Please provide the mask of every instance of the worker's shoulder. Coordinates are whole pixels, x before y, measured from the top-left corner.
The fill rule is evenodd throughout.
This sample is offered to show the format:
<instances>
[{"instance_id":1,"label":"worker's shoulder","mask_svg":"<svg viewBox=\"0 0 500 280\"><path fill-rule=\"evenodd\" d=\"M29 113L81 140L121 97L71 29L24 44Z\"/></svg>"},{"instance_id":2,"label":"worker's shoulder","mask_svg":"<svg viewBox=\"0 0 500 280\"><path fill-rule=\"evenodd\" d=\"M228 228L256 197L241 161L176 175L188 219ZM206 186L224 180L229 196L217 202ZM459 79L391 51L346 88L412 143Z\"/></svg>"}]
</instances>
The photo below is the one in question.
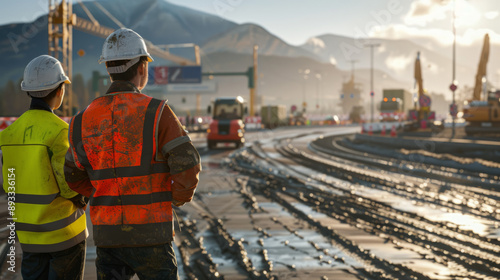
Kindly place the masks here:
<instances>
[{"instance_id":1,"label":"worker's shoulder","mask_svg":"<svg viewBox=\"0 0 500 280\"><path fill-rule=\"evenodd\" d=\"M29 110L23 114L17 120L4 130L0 136L2 144L41 144L50 146L59 135L63 134L67 134L68 124L57 116L48 111L42 110Z\"/></svg>"},{"instance_id":2,"label":"worker's shoulder","mask_svg":"<svg viewBox=\"0 0 500 280\"><path fill-rule=\"evenodd\" d=\"M163 105L161 118L173 118L177 119L177 117L173 109L167 102L167 100L162 100L164 101Z\"/></svg>"},{"instance_id":3,"label":"worker's shoulder","mask_svg":"<svg viewBox=\"0 0 500 280\"><path fill-rule=\"evenodd\" d=\"M30 110L26 113L30 113L29 117L42 124L42 126L46 126L48 129L61 130L68 129L69 126L68 123L53 113L47 111L41 110Z\"/></svg>"},{"instance_id":4,"label":"worker's shoulder","mask_svg":"<svg viewBox=\"0 0 500 280\"><path fill-rule=\"evenodd\" d=\"M142 104L145 102L151 104L151 102L154 102L162 106L167 103L167 100L163 99L159 99L148 95L144 93L140 92L139 93L135 92L124 91L122 92L118 92L110 94L101 97L99 98L105 97L106 99L106 97L111 99L116 98L124 100L130 104L128 105ZM94 101L97 100L96 98Z\"/></svg>"},{"instance_id":5,"label":"worker's shoulder","mask_svg":"<svg viewBox=\"0 0 500 280\"><path fill-rule=\"evenodd\" d=\"M148 96L151 100L150 102L155 102L159 104L161 106L168 106L167 101L166 99L161 99Z\"/></svg>"},{"instance_id":6,"label":"worker's shoulder","mask_svg":"<svg viewBox=\"0 0 500 280\"><path fill-rule=\"evenodd\" d=\"M48 111L42 110L30 110L24 114L27 116L25 117L30 119L25 123L24 127L32 126L35 133L35 135L39 135L40 139L50 146L54 143L53 141L57 139L61 134L66 135L69 127L68 123L53 113Z\"/></svg>"},{"instance_id":7,"label":"worker's shoulder","mask_svg":"<svg viewBox=\"0 0 500 280\"><path fill-rule=\"evenodd\" d=\"M23 116L27 113L25 113L19 117L2 131L0 131L0 145L10 144L10 143L17 133L17 132L22 125L23 127Z\"/></svg>"}]
</instances>

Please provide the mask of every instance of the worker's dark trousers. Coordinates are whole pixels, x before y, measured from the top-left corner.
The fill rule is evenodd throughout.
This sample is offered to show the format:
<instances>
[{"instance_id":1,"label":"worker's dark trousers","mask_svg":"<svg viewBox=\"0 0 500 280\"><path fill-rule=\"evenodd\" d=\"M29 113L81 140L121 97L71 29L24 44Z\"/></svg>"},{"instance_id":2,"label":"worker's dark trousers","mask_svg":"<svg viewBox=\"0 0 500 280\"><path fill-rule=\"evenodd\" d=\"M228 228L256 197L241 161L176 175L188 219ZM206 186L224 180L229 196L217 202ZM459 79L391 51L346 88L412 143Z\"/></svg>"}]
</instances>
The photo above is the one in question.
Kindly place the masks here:
<instances>
[{"instance_id":1,"label":"worker's dark trousers","mask_svg":"<svg viewBox=\"0 0 500 280\"><path fill-rule=\"evenodd\" d=\"M178 280L177 261L171 242L166 244L142 247L133 247L107 248L97 247L96 251L97 253L96 265L97 269L97 279L102 280L120 279L121 280L131 279L136 274L142 280Z\"/></svg>"},{"instance_id":2,"label":"worker's dark trousers","mask_svg":"<svg viewBox=\"0 0 500 280\"><path fill-rule=\"evenodd\" d=\"M86 247L86 241L82 241L82 242L68 249L51 253L35 253L23 252L21 271L22 276L24 280L60 280L58 279L78 280L83 279L83 274L85 265Z\"/></svg>"}]
</instances>

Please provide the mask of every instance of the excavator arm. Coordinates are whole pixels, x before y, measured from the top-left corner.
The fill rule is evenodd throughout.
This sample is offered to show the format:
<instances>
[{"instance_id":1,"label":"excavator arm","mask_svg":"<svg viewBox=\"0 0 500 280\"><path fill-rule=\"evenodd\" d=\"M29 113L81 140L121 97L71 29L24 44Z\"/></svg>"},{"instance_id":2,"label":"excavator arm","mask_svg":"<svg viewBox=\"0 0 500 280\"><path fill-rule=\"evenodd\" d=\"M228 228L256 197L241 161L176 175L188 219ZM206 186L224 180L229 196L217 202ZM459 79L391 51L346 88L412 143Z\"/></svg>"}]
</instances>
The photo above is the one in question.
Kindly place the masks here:
<instances>
[{"instance_id":1,"label":"excavator arm","mask_svg":"<svg viewBox=\"0 0 500 280\"><path fill-rule=\"evenodd\" d=\"M482 84L483 84L482 80L485 75L486 77L486 68L489 56L489 35L485 33L484 39L483 46L481 54L475 81L475 85L473 93L473 99L471 100L481 100Z\"/></svg>"},{"instance_id":2,"label":"excavator arm","mask_svg":"<svg viewBox=\"0 0 500 280\"><path fill-rule=\"evenodd\" d=\"M416 82L418 86L418 96L419 98L424 95L423 81L422 76L421 66L420 59L420 52L418 52L417 55L417 57L415 61L414 76Z\"/></svg>"}]
</instances>

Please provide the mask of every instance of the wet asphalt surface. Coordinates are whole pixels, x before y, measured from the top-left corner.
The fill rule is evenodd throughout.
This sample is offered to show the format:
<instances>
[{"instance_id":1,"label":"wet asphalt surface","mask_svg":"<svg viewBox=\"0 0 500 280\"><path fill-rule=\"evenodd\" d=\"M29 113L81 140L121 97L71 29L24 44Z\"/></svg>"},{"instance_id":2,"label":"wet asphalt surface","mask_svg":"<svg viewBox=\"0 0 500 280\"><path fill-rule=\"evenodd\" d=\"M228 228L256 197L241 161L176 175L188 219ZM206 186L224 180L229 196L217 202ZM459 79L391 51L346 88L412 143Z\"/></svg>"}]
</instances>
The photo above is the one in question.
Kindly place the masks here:
<instances>
[{"instance_id":1,"label":"wet asphalt surface","mask_svg":"<svg viewBox=\"0 0 500 280\"><path fill-rule=\"evenodd\" d=\"M245 147L236 151L232 146L221 145L215 150L207 150L203 134L192 134L193 141L202 155L203 170L200 175L200 184L193 202L175 210L177 215L175 248L182 279L500 279L500 210L498 206L500 164L480 159L467 160L463 158L420 151L395 150L358 143L346 136L359 132L359 128L340 127L302 128L249 132ZM91 236L88 243L85 279L95 279L95 249ZM0 279L15 279L15 275L6 273L4 264Z\"/></svg>"},{"instance_id":2,"label":"wet asphalt surface","mask_svg":"<svg viewBox=\"0 0 500 280\"><path fill-rule=\"evenodd\" d=\"M353 142L349 138L328 136L354 133L356 128L333 128L287 129L252 134L244 149L236 150L224 147L211 151L200 148L204 168L194 205L179 210L187 223L176 239L183 255L184 265L190 265L183 276L187 279L486 279L500 279L500 241L498 197L500 193L499 176L500 164L478 159L469 161L448 155L418 151L390 150Z\"/></svg>"}]
</instances>

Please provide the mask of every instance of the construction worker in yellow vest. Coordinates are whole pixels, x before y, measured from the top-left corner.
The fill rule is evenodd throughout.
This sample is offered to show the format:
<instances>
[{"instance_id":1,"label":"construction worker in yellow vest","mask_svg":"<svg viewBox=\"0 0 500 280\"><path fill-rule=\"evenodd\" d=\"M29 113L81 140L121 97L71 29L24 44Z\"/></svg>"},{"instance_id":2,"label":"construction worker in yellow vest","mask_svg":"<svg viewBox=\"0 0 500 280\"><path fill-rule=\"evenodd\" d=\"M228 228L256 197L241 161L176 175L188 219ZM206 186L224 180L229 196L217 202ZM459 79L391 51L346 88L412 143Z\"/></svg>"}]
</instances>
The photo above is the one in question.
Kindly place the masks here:
<instances>
[{"instance_id":1,"label":"construction worker in yellow vest","mask_svg":"<svg viewBox=\"0 0 500 280\"><path fill-rule=\"evenodd\" d=\"M86 199L69 188L65 180L63 167L66 153L69 147L68 138L68 124L52 112L60 107L65 93L65 85L70 83L59 60L45 54L34 59L26 66L21 87L32 98L30 108L0 134L0 148L2 152L2 160L3 188L7 194L8 210L12 217L10 228L14 228L21 246L23 255L20 269L23 279L83 279L83 273L85 260L87 231L85 210ZM18 240L9 241L9 247L15 248L14 243Z\"/></svg>"}]
</instances>

